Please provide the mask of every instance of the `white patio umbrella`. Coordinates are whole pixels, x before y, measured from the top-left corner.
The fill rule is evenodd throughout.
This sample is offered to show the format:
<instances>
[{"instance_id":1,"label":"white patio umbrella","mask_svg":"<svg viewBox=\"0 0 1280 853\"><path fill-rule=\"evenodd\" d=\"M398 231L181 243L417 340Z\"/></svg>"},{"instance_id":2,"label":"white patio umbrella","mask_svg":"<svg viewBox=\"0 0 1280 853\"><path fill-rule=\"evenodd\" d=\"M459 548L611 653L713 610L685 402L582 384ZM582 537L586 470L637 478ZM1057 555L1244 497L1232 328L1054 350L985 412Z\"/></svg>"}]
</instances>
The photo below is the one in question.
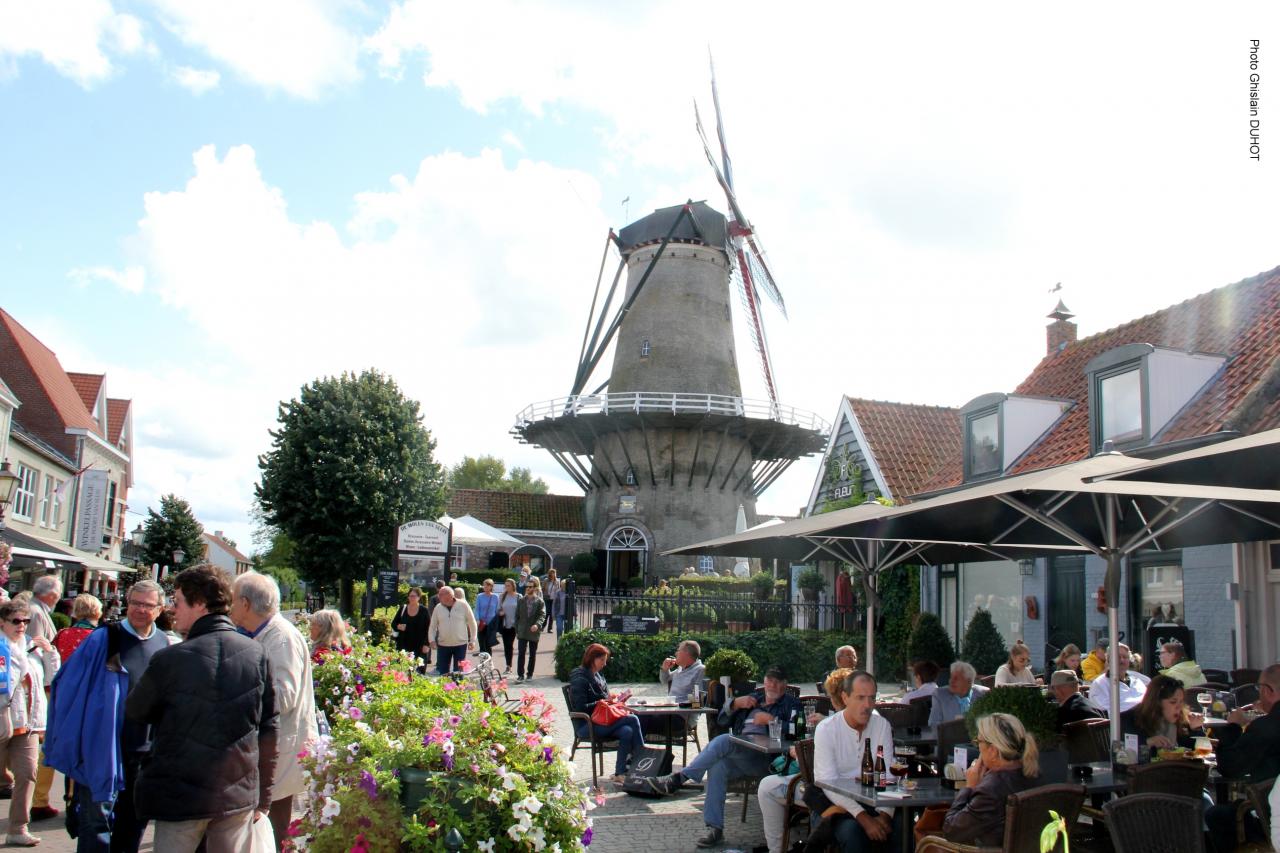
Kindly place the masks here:
<instances>
[{"instance_id":1,"label":"white patio umbrella","mask_svg":"<svg viewBox=\"0 0 1280 853\"><path fill-rule=\"evenodd\" d=\"M452 543L481 547L519 547L526 543L468 514L456 519L444 514L438 519L439 523L447 526L452 524Z\"/></svg>"}]
</instances>

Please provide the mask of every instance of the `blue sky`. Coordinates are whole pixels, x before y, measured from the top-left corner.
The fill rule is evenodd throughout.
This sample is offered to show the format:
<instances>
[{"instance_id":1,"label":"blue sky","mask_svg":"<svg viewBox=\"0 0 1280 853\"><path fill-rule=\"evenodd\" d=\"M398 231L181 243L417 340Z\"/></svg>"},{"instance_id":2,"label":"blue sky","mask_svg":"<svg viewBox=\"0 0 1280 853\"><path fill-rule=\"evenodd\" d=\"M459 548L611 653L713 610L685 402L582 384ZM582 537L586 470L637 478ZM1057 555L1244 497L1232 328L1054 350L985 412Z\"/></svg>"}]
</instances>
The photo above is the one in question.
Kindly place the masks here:
<instances>
[{"instance_id":1,"label":"blue sky","mask_svg":"<svg viewBox=\"0 0 1280 853\"><path fill-rule=\"evenodd\" d=\"M0 304L54 347L69 370L107 370L110 394L134 398L138 444L134 511L170 490L189 497L206 524L248 542L247 510L277 403L320 374L379 367L421 402L445 463L488 452L533 469L563 492L573 487L550 459L506 435L520 408L567 392L606 228L693 196L724 207L693 130L692 99L711 114L706 48L714 49L740 197L768 246L791 316L765 315L782 400L832 418L841 394L950 405L1015 385L1040 359L1054 282L1087 334L1280 264L1277 146L1247 158L1248 42L1261 38L1265 81L1280 28L1274 3L1179 15L1177 4L1127 4L1101 21L1075 9L927 4L910 13L865 5L648 5L615 12L602 4L446 4L437 2L100 0L0 1ZM765 496L762 509L792 513L806 499L816 464L800 463ZM751 360L742 356L745 393L765 395ZM1265 139L1280 127L1263 108Z\"/></svg>"}]
</instances>

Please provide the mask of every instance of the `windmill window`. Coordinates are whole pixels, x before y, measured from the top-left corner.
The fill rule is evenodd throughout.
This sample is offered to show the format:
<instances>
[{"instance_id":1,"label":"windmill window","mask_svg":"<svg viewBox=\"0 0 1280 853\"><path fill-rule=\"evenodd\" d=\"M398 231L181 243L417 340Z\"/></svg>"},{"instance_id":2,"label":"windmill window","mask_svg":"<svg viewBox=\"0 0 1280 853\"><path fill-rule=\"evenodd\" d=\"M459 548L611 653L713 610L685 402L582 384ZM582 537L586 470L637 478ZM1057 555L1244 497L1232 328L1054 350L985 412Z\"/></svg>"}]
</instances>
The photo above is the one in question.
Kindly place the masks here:
<instances>
[{"instance_id":1,"label":"windmill window","mask_svg":"<svg viewBox=\"0 0 1280 853\"><path fill-rule=\"evenodd\" d=\"M642 358L648 358L651 353L651 344L649 339L643 339L642 341L640 354Z\"/></svg>"},{"instance_id":2,"label":"windmill window","mask_svg":"<svg viewBox=\"0 0 1280 853\"><path fill-rule=\"evenodd\" d=\"M698 557L698 569L701 574L714 574L714 557L705 555Z\"/></svg>"},{"instance_id":3,"label":"windmill window","mask_svg":"<svg viewBox=\"0 0 1280 853\"><path fill-rule=\"evenodd\" d=\"M626 472L625 477L625 483L632 486L636 485L636 477L634 468L629 467Z\"/></svg>"},{"instance_id":4,"label":"windmill window","mask_svg":"<svg viewBox=\"0 0 1280 853\"><path fill-rule=\"evenodd\" d=\"M998 408L991 408L969 415L966 419L965 479L987 476L1000 473L1003 468L1002 462L1000 417Z\"/></svg>"}]
</instances>

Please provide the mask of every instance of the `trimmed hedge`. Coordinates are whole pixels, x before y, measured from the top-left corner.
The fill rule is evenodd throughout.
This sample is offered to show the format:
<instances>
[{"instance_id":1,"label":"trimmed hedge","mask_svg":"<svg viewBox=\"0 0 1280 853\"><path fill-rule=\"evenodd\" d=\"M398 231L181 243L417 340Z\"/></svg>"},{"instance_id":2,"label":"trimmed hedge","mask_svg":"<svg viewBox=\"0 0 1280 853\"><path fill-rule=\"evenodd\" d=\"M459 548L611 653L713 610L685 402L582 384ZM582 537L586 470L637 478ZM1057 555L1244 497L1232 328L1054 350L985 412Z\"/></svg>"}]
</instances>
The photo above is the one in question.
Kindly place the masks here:
<instances>
[{"instance_id":1,"label":"trimmed hedge","mask_svg":"<svg viewBox=\"0 0 1280 853\"><path fill-rule=\"evenodd\" d=\"M672 587L684 587L687 595L690 591L709 596L714 596L726 593L755 593L756 589L751 578L692 575L681 575L665 578ZM785 596L786 580L779 580L774 583L774 596Z\"/></svg>"},{"instance_id":2,"label":"trimmed hedge","mask_svg":"<svg viewBox=\"0 0 1280 853\"><path fill-rule=\"evenodd\" d=\"M612 634L595 630L574 630L559 637L555 654L557 679L567 681L570 671L580 665L587 646L598 641L610 648L611 656L603 672L605 679L618 683L656 683L661 662L672 653L680 641L690 639L700 643L704 662L720 648L738 649L746 653L761 671L773 665L783 665L792 684L815 682L834 667L835 650L848 642L848 638L837 632L823 632L773 628L768 630L727 633L722 631L677 633L669 631L650 636Z\"/></svg>"}]
</instances>

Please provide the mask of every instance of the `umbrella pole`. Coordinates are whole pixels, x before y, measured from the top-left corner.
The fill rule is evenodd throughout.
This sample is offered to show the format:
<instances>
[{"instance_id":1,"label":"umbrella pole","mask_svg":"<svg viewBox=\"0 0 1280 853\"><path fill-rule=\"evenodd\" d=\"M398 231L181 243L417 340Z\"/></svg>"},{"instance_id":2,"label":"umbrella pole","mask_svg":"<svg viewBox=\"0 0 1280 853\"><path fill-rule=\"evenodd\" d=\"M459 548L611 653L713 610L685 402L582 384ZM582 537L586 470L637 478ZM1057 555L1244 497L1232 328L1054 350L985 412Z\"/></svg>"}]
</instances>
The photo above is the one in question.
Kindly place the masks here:
<instances>
[{"instance_id":1,"label":"umbrella pole","mask_svg":"<svg viewBox=\"0 0 1280 853\"><path fill-rule=\"evenodd\" d=\"M866 630L865 657L864 669L869 673L875 675L875 637L874 633L875 615L875 606L873 601L868 601L866 620L867 618Z\"/></svg>"},{"instance_id":2,"label":"umbrella pole","mask_svg":"<svg viewBox=\"0 0 1280 853\"><path fill-rule=\"evenodd\" d=\"M1121 729L1119 717L1119 657L1117 648L1119 632L1118 612L1122 556L1117 547L1116 516L1116 496L1108 495L1106 501L1106 521L1105 528L1107 569L1104 584L1106 597L1109 641L1109 709L1110 737L1113 744L1121 740Z\"/></svg>"}]
</instances>

